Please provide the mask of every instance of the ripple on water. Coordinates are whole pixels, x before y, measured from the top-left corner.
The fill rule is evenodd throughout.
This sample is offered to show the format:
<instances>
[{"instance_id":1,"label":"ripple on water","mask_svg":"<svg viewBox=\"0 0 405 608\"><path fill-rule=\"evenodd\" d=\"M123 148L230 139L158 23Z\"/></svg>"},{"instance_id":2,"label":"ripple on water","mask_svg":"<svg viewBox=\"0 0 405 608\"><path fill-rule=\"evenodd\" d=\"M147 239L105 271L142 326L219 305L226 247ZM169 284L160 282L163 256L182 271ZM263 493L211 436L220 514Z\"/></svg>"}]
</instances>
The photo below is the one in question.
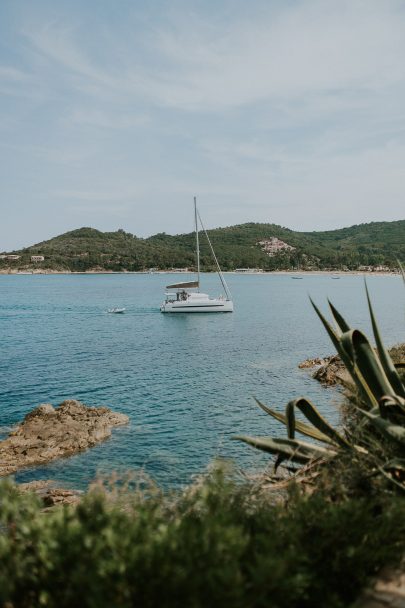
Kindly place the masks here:
<instances>
[{"instance_id":1,"label":"ripple on water","mask_svg":"<svg viewBox=\"0 0 405 608\"><path fill-rule=\"evenodd\" d=\"M84 453L38 468L23 471L16 476L20 481L50 477L70 487L84 487L100 473L142 468L161 483L172 486L184 483L204 469L215 456L235 458L239 466L251 469L268 462L268 457L231 440L233 435L243 432L263 435L283 432L278 423L256 407L252 394L275 408L282 408L289 399L304 393L315 402L329 419L337 421L336 392L323 389L310 379L309 373L296 368L304 358L331 354L332 348L308 301L308 291L320 304L328 296L340 307L347 318L370 332L362 277L344 276L338 283L327 276L308 276L302 281L292 281L281 275L251 276L228 275L235 302L235 312L231 315L161 315L158 308L167 279L164 275L96 275L91 276L0 276L0 322L3 340L0 356L0 427L5 428L14 424L39 403L50 402L56 405L66 398L76 398L90 405L105 405L129 415L130 425L114 430L110 440ZM397 331L403 320L401 280L390 277L370 277L369 285L383 332L389 344L405 340ZM202 277L208 291L218 293L217 277L211 275ZM126 315L107 315L106 310L117 305L126 307Z\"/></svg>"}]
</instances>

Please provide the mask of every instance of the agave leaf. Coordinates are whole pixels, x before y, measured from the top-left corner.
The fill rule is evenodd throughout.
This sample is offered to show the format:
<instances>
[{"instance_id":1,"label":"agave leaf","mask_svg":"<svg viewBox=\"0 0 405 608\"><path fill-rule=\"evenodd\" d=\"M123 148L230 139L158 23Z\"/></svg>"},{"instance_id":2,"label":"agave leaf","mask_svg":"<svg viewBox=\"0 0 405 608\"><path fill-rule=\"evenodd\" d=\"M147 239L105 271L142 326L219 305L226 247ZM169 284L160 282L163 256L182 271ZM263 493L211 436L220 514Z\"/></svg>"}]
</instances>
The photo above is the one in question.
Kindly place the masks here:
<instances>
[{"instance_id":1,"label":"agave leaf","mask_svg":"<svg viewBox=\"0 0 405 608\"><path fill-rule=\"evenodd\" d=\"M395 393L405 398L405 389L390 357L383 343L376 320L372 306L366 281L365 283L366 293L373 330L375 340L380 361L387 377Z\"/></svg>"},{"instance_id":2,"label":"agave leaf","mask_svg":"<svg viewBox=\"0 0 405 608\"><path fill-rule=\"evenodd\" d=\"M359 368L358 364L356 363L355 352L353 345L353 332L358 330L350 330L347 332L343 333L340 340L341 342L343 351L350 353L350 360L353 361L351 375L355 382L357 387L361 387L360 390L362 396L366 403L368 403L372 409L378 407L378 400L375 396L364 375Z\"/></svg>"},{"instance_id":3,"label":"agave leaf","mask_svg":"<svg viewBox=\"0 0 405 608\"><path fill-rule=\"evenodd\" d=\"M339 337L320 311L311 298L310 299L311 303L324 326L338 353L351 376L358 390L363 401L372 407L377 407L377 402L374 397L363 377L360 373L354 361L354 355L351 343L343 343L343 337L345 334Z\"/></svg>"},{"instance_id":4,"label":"agave leaf","mask_svg":"<svg viewBox=\"0 0 405 608\"><path fill-rule=\"evenodd\" d=\"M316 428L298 420L295 420L295 429L299 432L316 440L330 444L333 443L328 436L323 433ZM287 418L285 414L273 410L254 397L255 401L261 409L274 418L287 426Z\"/></svg>"},{"instance_id":5,"label":"agave leaf","mask_svg":"<svg viewBox=\"0 0 405 608\"><path fill-rule=\"evenodd\" d=\"M269 453L275 454L299 463L304 464L316 458L328 457L332 457L336 455L336 451L323 447L297 440L264 437L238 436L233 439L242 441L256 448Z\"/></svg>"},{"instance_id":6,"label":"agave leaf","mask_svg":"<svg viewBox=\"0 0 405 608\"><path fill-rule=\"evenodd\" d=\"M328 303L334 318L336 322L342 333L349 331L351 329L350 327L342 316L339 312L330 301L328 298Z\"/></svg>"},{"instance_id":7,"label":"agave leaf","mask_svg":"<svg viewBox=\"0 0 405 608\"><path fill-rule=\"evenodd\" d=\"M293 439L296 424L295 415L295 408L298 408L311 423L323 434L330 438L335 445L346 449L351 447L350 443L333 428L323 417L317 409L311 402L304 398L299 398L289 402L286 407L287 425L289 437Z\"/></svg>"},{"instance_id":8,"label":"agave leaf","mask_svg":"<svg viewBox=\"0 0 405 608\"><path fill-rule=\"evenodd\" d=\"M310 301L314 309L324 326L330 338L336 349L341 356L341 347L339 337L338 335L332 327L311 298L310 297ZM343 357L342 358L344 361Z\"/></svg>"},{"instance_id":9,"label":"agave leaf","mask_svg":"<svg viewBox=\"0 0 405 608\"><path fill-rule=\"evenodd\" d=\"M288 438L290 439L294 439L295 437L295 415L294 408L295 407L291 406L291 402L288 402L285 410L286 414L287 426L287 430Z\"/></svg>"},{"instance_id":10,"label":"agave leaf","mask_svg":"<svg viewBox=\"0 0 405 608\"><path fill-rule=\"evenodd\" d=\"M387 439L396 441L402 445L405 445L405 427L398 425L394 424L378 415L373 414L362 409L358 408L361 413L369 419L370 423L378 429Z\"/></svg>"},{"instance_id":11,"label":"agave leaf","mask_svg":"<svg viewBox=\"0 0 405 608\"><path fill-rule=\"evenodd\" d=\"M341 340L341 336L338 336L333 328L315 304L311 298L310 299L311 303L314 309L324 326L335 348L349 372L352 376L357 385L357 380L354 367L354 358L353 354L350 350L347 352Z\"/></svg>"},{"instance_id":12,"label":"agave leaf","mask_svg":"<svg viewBox=\"0 0 405 608\"><path fill-rule=\"evenodd\" d=\"M379 401L380 411L381 415L385 418L385 413L392 411L399 414L405 414L405 399L399 396L392 397L390 396L385 396Z\"/></svg>"},{"instance_id":13,"label":"agave leaf","mask_svg":"<svg viewBox=\"0 0 405 608\"><path fill-rule=\"evenodd\" d=\"M361 331L357 329L346 333L350 335L355 355L356 363L367 384L378 402L384 395L395 396L395 392L390 383L380 362L374 350L371 346L367 338Z\"/></svg>"}]
</instances>

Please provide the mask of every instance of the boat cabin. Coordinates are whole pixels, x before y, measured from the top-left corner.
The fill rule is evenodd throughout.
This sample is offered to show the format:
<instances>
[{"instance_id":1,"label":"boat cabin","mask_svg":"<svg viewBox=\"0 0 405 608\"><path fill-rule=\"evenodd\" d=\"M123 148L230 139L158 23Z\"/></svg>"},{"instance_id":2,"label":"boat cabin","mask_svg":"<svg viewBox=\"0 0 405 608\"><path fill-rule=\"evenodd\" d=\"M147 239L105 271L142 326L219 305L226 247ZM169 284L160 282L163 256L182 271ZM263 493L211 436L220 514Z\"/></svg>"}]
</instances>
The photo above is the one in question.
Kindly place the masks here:
<instances>
[{"instance_id":1,"label":"boat cabin","mask_svg":"<svg viewBox=\"0 0 405 608\"><path fill-rule=\"evenodd\" d=\"M177 291L175 293L171 292L165 292L165 303L174 302L182 302L187 301L191 297L195 295L202 295L198 294L191 293L186 290L191 289L199 289L199 281L191 281L189 282L183 282L166 286L166 289L173 289Z\"/></svg>"}]
</instances>

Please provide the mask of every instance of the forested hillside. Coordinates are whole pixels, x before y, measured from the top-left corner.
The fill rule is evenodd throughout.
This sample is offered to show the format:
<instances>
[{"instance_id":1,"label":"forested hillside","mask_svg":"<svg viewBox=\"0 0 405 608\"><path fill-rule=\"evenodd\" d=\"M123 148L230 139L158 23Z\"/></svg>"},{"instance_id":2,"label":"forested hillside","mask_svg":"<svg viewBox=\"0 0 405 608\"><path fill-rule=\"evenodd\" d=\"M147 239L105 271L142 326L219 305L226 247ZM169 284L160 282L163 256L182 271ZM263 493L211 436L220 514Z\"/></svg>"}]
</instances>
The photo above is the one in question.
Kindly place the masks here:
<instances>
[{"instance_id":1,"label":"forested hillside","mask_svg":"<svg viewBox=\"0 0 405 608\"><path fill-rule=\"evenodd\" d=\"M397 260L405 261L405 220L391 222L377 222L324 232L296 232L274 224L251 223L210 230L209 235L223 270L233 270L237 268L261 268L265 270L288 269L343 269L354 270L365 266L393 268L397 266ZM80 228L35 245L13 252L2 254L0 261L0 269L28 269L37 268L59 270L84 271L88 270L137 271L153 268L166 269L182 267L192 268L195 263L195 234L169 235L162 233L143 239L121 229L115 232L102 232L92 228ZM201 260L203 269L209 270L213 268L213 262L205 236L201 233ZM276 241L281 249L271 253L265 249L272 246ZM44 256L44 261L31 262L32 255ZM20 257L12 260L6 258L10 254Z\"/></svg>"}]
</instances>

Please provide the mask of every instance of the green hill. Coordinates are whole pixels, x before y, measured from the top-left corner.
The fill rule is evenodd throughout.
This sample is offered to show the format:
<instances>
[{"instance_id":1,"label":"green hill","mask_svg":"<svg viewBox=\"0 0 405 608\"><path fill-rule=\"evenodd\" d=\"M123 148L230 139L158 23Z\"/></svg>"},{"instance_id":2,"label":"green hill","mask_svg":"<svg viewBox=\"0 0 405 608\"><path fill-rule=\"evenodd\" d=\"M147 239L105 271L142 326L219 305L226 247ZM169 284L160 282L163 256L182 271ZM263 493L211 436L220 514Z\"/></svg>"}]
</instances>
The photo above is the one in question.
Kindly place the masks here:
<instances>
[{"instance_id":1,"label":"green hill","mask_svg":"<svg viewBox=\"0 0 405 608\"><path fill-rule=\"evenodd\" d=\"M391 222L375 222L324 232L296 232L274 224L251 223L210 230L209 234L219 261L224 271L242 267L261 268L267 270L301 268L306 269L356 269L360 266L379 266L396 267L398 259L405 260L405 220ZM58 270L83 271L92 270L137 271L153 267L164 269L179 267L193 267L195 263L195 238L193 233L177 235L157 234L146 239L139 238L121 229L115 232L102 232L92 228L80 228L12 253L21 257L17 260L0 259L0 269L27 269L38 268ZM205 236L201 234L201 259L203 268L209 270L213 268L213 262ZM263 248L275 245L270 241L274 237L282 242L280 246L286 248L270 255ZM42 262L31 262L31 255L42 255L46 259Z\"/></svg>"}]
</instances>

